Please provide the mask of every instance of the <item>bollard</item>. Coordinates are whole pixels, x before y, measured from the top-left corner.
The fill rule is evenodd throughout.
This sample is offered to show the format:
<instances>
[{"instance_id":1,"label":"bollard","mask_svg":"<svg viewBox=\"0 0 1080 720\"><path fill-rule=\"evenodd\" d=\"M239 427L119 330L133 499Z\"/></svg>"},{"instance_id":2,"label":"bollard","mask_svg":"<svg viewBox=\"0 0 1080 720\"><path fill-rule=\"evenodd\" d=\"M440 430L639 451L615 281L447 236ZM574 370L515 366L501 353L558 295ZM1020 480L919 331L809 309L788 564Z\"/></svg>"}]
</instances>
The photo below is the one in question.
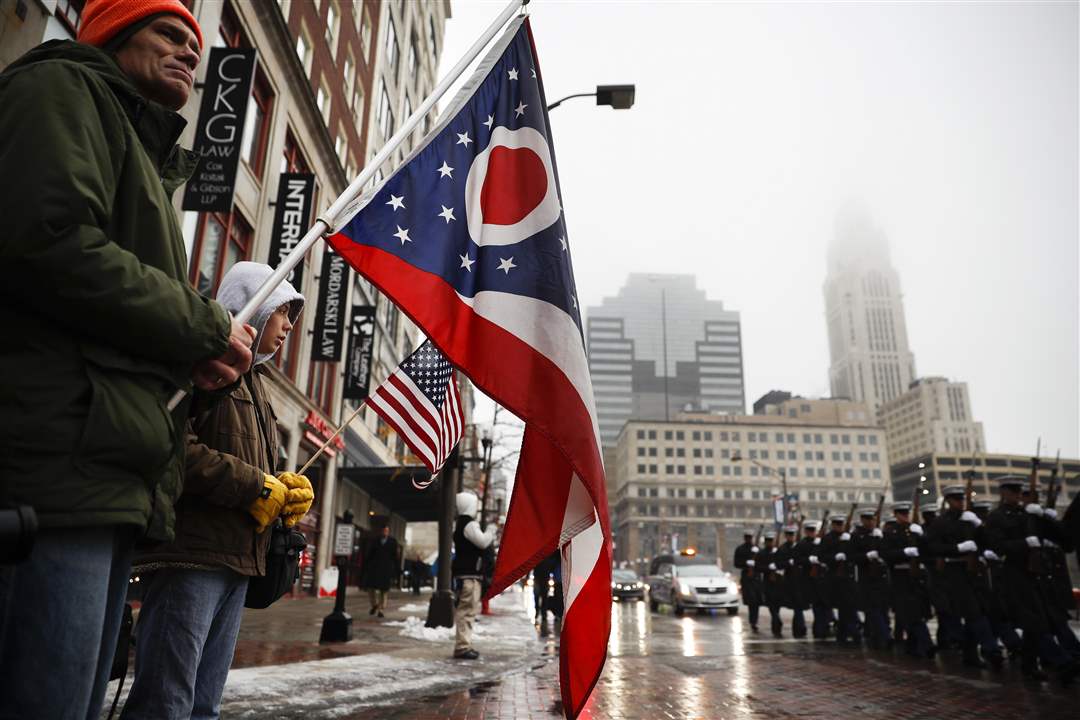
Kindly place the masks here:
<instances>
[{"instance_id":1,"label":"bollard","mask_svg":"<svg viewBox=\"0 0 1080 720\"><path fill-rule=\"evenodd\" d=\"M343 520L335 529L335 554L339 575L334 610L323 619L319 642L349 642L352 638L352 618L345 610L345 606L348 570L348 559L351 554L354 539L353 514L348 508L344 513Z\"/></svg>"}]
</instances>

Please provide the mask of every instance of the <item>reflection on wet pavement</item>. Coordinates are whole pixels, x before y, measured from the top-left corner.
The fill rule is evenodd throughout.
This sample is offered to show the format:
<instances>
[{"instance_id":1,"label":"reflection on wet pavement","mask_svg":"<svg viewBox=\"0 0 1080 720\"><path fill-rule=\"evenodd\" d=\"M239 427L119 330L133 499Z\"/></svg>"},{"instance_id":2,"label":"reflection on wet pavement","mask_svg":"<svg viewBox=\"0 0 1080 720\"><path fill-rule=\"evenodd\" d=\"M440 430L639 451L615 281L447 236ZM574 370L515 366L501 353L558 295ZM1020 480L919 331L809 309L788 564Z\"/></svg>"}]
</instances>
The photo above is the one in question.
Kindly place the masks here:
<instances>
[{"instance_id":1,"label":"reflection on wet pavement","mask_svg":"<svg viewBox=\"0 0 1080 720\"><path fill-rule=\"evenodd\" d=\"M952 657L932 665L891 654L837 648L830 644L750 636L743 618L723 615L691 615L681 618L649 611L645 602L614 605L608 659L604 673L581 717L588 720L623 720L681 718L717 720L850 717L853 713L860 719L901 717L1015 720L1026 717L1048 720L1076 717L1072 710L1080 697L1080 691L1024 685L1013 671L995 674L964 669ZM465 692L419 700L404 700L399 705L342 715L350 718L415 720L493 718L518 719L562 717L559 702L557 644L550 640L544 647L546 661L496 682L482 683Z\"/></svg>"}]
</instances>

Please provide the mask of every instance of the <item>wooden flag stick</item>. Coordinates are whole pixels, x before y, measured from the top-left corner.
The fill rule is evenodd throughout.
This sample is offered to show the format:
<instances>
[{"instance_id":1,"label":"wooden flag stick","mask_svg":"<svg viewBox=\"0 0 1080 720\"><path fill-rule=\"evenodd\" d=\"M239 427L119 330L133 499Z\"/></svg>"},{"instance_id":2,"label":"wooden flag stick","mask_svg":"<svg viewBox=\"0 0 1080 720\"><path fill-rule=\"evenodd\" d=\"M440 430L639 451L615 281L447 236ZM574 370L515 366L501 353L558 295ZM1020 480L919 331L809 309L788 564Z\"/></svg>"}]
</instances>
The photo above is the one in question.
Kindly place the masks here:
<instances>
[{"instance_id":1,"label":"wooden flag stick","mask_svg":"<svg viewBox=\"0 0 1080 720\"><path fill-rule=\"evenodd\" d=\"M329 445L351 422L358 415L365 405L366 401L364 399L353 412L335 431L322 445L317 451L297 473L299 475L303 475L309 468L321 455Z\"/></svg>"}]
</instances>

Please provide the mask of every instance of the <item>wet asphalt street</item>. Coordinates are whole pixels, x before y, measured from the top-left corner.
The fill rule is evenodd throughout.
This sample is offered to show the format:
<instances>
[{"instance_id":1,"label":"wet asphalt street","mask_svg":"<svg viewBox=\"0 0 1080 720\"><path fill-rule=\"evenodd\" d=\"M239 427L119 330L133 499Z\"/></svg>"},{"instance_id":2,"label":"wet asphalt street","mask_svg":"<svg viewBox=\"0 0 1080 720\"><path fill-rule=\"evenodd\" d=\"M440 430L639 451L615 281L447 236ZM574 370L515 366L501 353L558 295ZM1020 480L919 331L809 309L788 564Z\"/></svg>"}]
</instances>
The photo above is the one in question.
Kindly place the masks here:
<instances>
[{"instance_id":1,"label":"wet asphalt street","mask_svg":"<svg viewBox=\"0 0 1080 720\"><path fill-rule=\"evenodd\" d=\"M619 719L694 718L716 719L767 718L1030 718L1044 720L1079 717L1080 691L1023 682L1015 668L997 672L966 669L950 652L931 662L913 660L898 653L834 647L832 643L791 639L785 626L785 639L750 634L743 607L740 616L688 614L681 619L665 613L651 613L645 603L615 604L608 662L603 675L582 717ZM553 718L562 716L558 693L556 641L542 641L539 656L527 669L450 694L401 697L389 705L341 714L349 718L409 719Z\"/></svg>"}]
</instances>

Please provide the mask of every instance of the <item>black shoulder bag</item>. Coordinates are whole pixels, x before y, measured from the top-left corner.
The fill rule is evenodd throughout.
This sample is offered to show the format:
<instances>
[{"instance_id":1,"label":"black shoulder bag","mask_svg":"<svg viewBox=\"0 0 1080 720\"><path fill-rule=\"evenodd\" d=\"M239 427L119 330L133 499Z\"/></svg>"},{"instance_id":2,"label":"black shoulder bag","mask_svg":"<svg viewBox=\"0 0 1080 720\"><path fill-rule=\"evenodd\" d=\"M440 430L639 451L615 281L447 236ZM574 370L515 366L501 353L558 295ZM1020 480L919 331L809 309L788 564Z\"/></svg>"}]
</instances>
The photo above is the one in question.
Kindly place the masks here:
<instances>
[{"instance_id":1,"label":"black shoulder bag","mask_svg":"<svg viewBox=\"0 0 1080 720\"><path fill-rule=\"evenodd\" d=\"M265 575L250 577L245 599L245 607L255 609L265 609L289 591L297 578L301 553L307 544L305 534L294 528L286 528L280 518L268 529L272 534L267 550ZM270 441L250 374L244 376L251 394L260 430L264 439L269 461L268 467L273 470L275 466L272 456Z\"/></svg>"}]
</instances>

